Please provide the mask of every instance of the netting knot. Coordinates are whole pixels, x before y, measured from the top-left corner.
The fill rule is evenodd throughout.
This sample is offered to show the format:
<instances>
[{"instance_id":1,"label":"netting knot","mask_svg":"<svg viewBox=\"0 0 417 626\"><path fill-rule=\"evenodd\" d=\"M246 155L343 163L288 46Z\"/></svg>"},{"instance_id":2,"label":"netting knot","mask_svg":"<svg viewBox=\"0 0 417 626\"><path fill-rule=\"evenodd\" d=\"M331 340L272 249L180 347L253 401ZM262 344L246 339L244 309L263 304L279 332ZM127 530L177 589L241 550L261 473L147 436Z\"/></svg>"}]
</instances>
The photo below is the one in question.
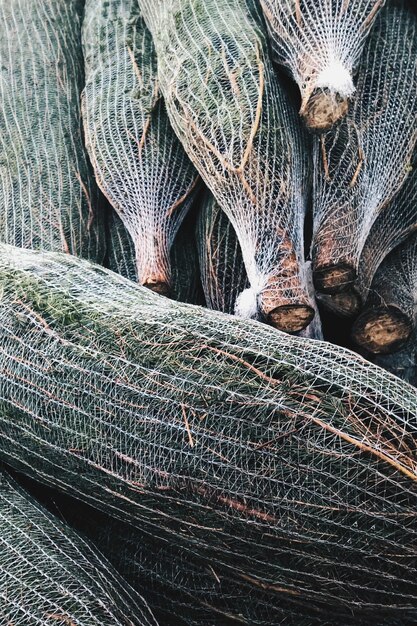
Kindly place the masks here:
<instances>
[{"instance_id":1,"label":"netting knot","mask_svg":"<svg viewBox=\"0 0 417 626\"><path fill-rule=\"evenodd\" d=\"M237 297L235 305L235 314L240 317L246 319L251 319L257 317L258 309L258 301L259 291L252 287L246 289Z\"/></svg>"},{"instance_id":2,"label":"netting knot","mask_svg":"<svg viewBox=\"0 0 417 626\"><path fill-rule=\"evenodd\" d=\"M317 88L327 89L332 93L336 93L345 98L352 96L355 90L351 73L338 58L332 58L324 68L318 75L316 85Z\"/></svg>"}]
</instances>

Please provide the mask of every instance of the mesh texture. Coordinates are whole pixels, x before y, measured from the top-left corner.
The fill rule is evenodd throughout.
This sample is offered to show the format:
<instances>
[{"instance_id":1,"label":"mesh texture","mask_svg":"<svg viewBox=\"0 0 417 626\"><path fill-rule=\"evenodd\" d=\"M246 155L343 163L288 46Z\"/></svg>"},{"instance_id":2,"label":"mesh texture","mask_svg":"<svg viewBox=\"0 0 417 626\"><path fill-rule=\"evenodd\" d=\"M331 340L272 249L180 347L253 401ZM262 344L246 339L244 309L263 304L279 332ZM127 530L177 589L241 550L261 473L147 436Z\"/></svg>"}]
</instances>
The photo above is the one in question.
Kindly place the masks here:
<instances>
[{"instance_id":1,"label":"mesh texture","mask_svg":"<svg viewBox=\"0 0 417 626\"><path fill-rule=\"evenodd\" d=\"M165 299L104 269L64 255L0 247L2 307L0 313L0 367L3 373L0 402L0 456L15 468L66 491L164 541L212 568L218 575L273 595L280 610L307 615L311 620L324 614L341 623L413 624L416 620L417 395L413 388L347 350L321 342L287 336L267 326Z\"/></svg>"},{"instance_id":2,"label":"mesh texture","mask_svg":"<svg viewBox=\"0 0 417 626\"><path fill-rule=\"evenodd\" d=\"M336 313L348 316L355 316L364 305L369 295L372 281L379 266L386 256L417 229L417 166L416 156L414 156L413 163L403 185L392 201L383 208L374 223L366 240L360 257L357 277L353 285L341 292L333 295L325 294L319 294L319 298L327 308L334 310Z\"/></svg>"},{"instance_id":3,"label":"mesh texture","mask_svg":"<svg viewBox=\"0 0 417 626\"><path fill-rule=\"evenodd\" d=\"M211 194L207 192L198 216L197 225L197 240L199 255L201 278L207 306L212 309L231 314L235 313L235 305L238 294L248 287L248 280L243 261L242 252L233 227L229 219ZM313 321L304 329L298 335L312 338L323 339L320 317L315 300L312 276L311 265L308 261L306 265L311 300L315 313ZM262 316L258 314L258 320L263 321Z\"/></svg>"},{"instance_id":4,"label":"mesh texture","mask_svg":"<svg viewBox=\"0 0 417 626\"><path fill-rule=\"evenodd\" d=\"M417 333L414 331L404 348L392 354L386 355L378 355L374 361L376 364L416 387L417 387Z\"/></svg>"},{"instance_id":5,"label":"mesh texture","mask_svg":"<svg viewBox=\"0 0 417 626\"><path fill-rule=\"evenodd\" d=\"M381 265L374 278L367 302L362 313L356 321L354 326L353 333L357 342L374 352L386 351L390 352L400 348L404 343L417 328L417 233L415 233L388 256Z\"/></svg>"},{"instance_id":6,"label":"mesh texture","mask_svg":"<svg viewBox=\"0 0 417 626\"><path fill-rule=\"evenodd\" d=\"M157 80L155 54L151 37L141 18L137 0L86 0L83 30L83 45L85 56L86 86L83 92L82 105L87 149L93 164L99 186L119 214L133 241L136 255L136 272L140 283L163 293L168 293L171 285L170 249L177 231L191 204L199 178L176 136L171 129Z\"/></svg>"},{"instance_id":7,"label":"mesh texture","mask_svg":"<svg viewBox=\"0 0 417 626\"><path fill-rule=\"evenodd\" d=\"M0 469L0 623L5 626L156 626L156 622L146 604L114 571L110 565L79 536L64 523L56 519L20 488L6 472Z\"/></svg>"},{"instance_id":8,"label":"mesh texture","mask_svg":"<svg viewBox=\"0 0 417 626\"><path fill-rule=\"evenodd\" d=\"M309 187L307 139L298 123L296 111L276 77L262 32L238 0L140 0L143 15L153 35L158 57L158 76L172 125L197 169L235 229L241 247L250 287L239 296L236 309L242 317L255 317L259 309L275 326L285 330L300 330L308 324L313 314L306 281L303 245L303 228L306 199Z\"/></svg>"},{"instance_id":9,"label":"mesh texture","mask_svg":"<svg viewBox=\"0 0 417 626\"><path fill-rule=\"evenodd\" d=\"M188 215L181 225L172 245L170 253L171 279L170 297L176 301L194 304L205 304L199 273L199 265L194 230L194 219L192 215ZM137 276L135 258L135 251L132 239L117 214L113 211L109 216L108 265L111 270L137 283Z\"/></svg>"},{"instance_id":10,"label":"mesh texture","mask_svg":"<svg viewBox=\"0 0 417 626\"><path fill-rule=\"evenodd\" d=\"M201 279L207 305L209 308L230 314L234 314L236 299L241 292L249 287L248 279L244 266L241 250L232 224L211 193L207 192L198 215L197 224L197 241Z\"/></svg>"},{"instance_id":11,"label":"mesh texture","mask_svg":"<svg viewBox=\"0 0 417 626\"><path fill-rule=\"evenodd\" d=\"M268 27L275 59L287 68L299 86L302 102L300 111L308 126L320 131L326 130L347 113L349 100L355 93L354 72L370 29L385 0L259 0L262 6Z\"/></svg>"},{"instance_id":12,"label":"mesh texture","mask_svg":"<svg viewBox=\"0 0 417 626\"><path fill-rule=\"evenodd\" d=\"M347 117L336 129L322 136L315 145L314 233L312 249L315 283L317 290L331 293L344 291L354 285L362 251L373 224L404 183L410 170L414 147L417 137L417 69L415 61L417 54L417 17L405 8L387 5L381 12L365 47L357 79L357 96ZM399 232L407 218L388 214L383 219L397 221Z\"/></svg>"},{"instance_id":13,"label":"mesh texture","mask_svg":"<svg viewBox=\"0 0 417 626\"><path fill-rule=\"evenodd\" d=\"M97 212L98 191L90 174L87 158L82 143L79 100L83 79L80 17L82 2L62 0L0 0L0 53L2 68L0 89L0 240L21 247L63 251L98 261L103 259L105 239L100 216Z\"/></svg>"}]
</instances>

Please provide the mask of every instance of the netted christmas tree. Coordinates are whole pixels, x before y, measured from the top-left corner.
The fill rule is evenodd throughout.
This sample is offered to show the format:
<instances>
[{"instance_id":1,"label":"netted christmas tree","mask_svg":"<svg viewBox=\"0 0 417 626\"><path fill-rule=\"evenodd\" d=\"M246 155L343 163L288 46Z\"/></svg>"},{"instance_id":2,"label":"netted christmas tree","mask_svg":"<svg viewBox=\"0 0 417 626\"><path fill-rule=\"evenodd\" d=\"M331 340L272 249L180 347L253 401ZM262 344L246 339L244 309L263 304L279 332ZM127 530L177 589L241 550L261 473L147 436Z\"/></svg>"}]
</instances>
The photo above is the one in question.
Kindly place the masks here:
<instances>
[{"instance_id":1,"label":"netted christmas tree","mask_svg":"<svg viewBox=\"0 0 417 626\"><path fill-rule=\"evenodd\" d=\"M381 11L365 47L357 79L357 96L346 119L336 128L315 141L314 229L312 250L315 284L318 291L334 294L354 289L361 255L372 226L404 183L409 172L417 136L416 120L417 114L417 16L406 8L388 5ZM407 216L398 216L389 212L383 219L398 225L398 235L406 226Z\"/></svg>"},{"instance_id":2,"label":"netted christmas tree","mask_svg":"<svg viewBox=\"0 0 417 626\"><path fill-rule=\"evenodd\" d=\"M192 202L199 178L170 125L156 75L156 58L151 36L141 17L137 0L86 0L83 30L83 43L86 73L86 86L83 92L82 107L87 148L93 165L99 186L117 211L132 239L135 248L136 272L139 282L161 293L169 293L171 282L170 250L177 231Z\"/></svg>"},{"instance_id":3,"label":"netted christmas tree","mask_svg":"<svg viewBox=\"0 0 417 626\"><path fill-rule=\"evenodd\" d=\"M140 0L143 16L152 32L158 57L158 77L171 122L187 153L235 229L241 248L250 286L238 298L236 310L242 317L254 317L260 312L277 328L294 332L307 326L314 314L307 287L303 245L303 229L305 209L309 186L307 139L298 123L297 112L275 74L264 35L249 11L237 0Z\"/></svg>"},{"instance_id":4,"label":"netted christmas tree","mask_svg":"<svg viewBox=\"0 0 417 626\"><path fill-rule=\"evenodd\" d=\"M194 304L204 304L205 301L200 279L197 249L194 231L195 230L194 217L189 214L182 223L172 245L170 252L171 281L170 296L173 300ZM109 215L108 256L108 267L113 271L137 283L137 268L135 260L136 256L132 239L120 219L115 212L111 211Z\"/></svg>"},{"instance_id":5,"label":"netted christmas tree","mask_svg":"<svg viewBox=\"0 0 417 626\"><path fill-rule=\"evenodd\" d=\"M406 343L412 332L417 329L417 233L414 233L408 240L390 254L381 265L375 276L364 310L354 324L353 335L358 344L375 353L384 353L396 351Z\"/></svg>"},{"instance_id":6,"label":"netted christmas tree","mask_svg":"<svg viewBox=\"0 0 417 626\"><path fill-rule=\"evenodd\" d=\"M367 300L373 279L378 268L386 256L417 229L417 163L415 154L405 182L393 199L381 211L373 225L367 238L360 256L356 279L341 292L334 294L320 294L319 298L325 306L339 314L350 317L358 314Z\"/></svg>"},{"instance_id":7,"label":"netted christmas tree","mask_svg":"<svg viewBox=\"0 0 417 626\"><path fill-rule=\"evenodd\" d=\"M356 97L354 75L365 41L377 15L386 0L259 0L264 12L270 35L275 58L279 64L286 66L299 86L302 100L300 112L309 128L319 131L326 130L347 114L349 104L349 100Z\"/></svg>"},{"instance_id":8,"label":"netted christmas tree","mask_svg":"<svg viewBox=\"0 0 417 626\"><path fill-rule=\"evenodd\" d=\"M161 540L235 584L245 586L247 594L266 593L294 625L299 616L349 624L415 624L417 607L417 521L417 394L413 388L348 351L322 342L288 336L255 321L248 321L165 299L105 269L67 255L39 253L0 246L0 329L2 385L0 404L0 458L39 480L62 489Z\"/></svg>"},{"instance_id":9,"label":"netted christmas tree","mask_svg":"<svg viewBox=\"0 0 417 626\"><path fill-rule=\"evenodd\" d=\"M2 77L0 83L0 241L27 248L37 248L67 252L101 262L104 254L104 233L102 229L102 219L97 210L98 191L90 172L82 141L79 100L83 79L83 67L81 45L81 22L82 2L62 0L0 0L0 52Z\"/></svg>"},{"instance_id":10,"label":"netted christmas tree","mask_svg":"<svg viewBox=\"0 0 417 626\"><path fill-rule=\"evenodd\" d=\"M211 193L207 192L204 197L197 221L197 241L201 279L207 305L209 308L234 315L236 300L240 293L249 287L248 280L239 243L234 229L229 219Z\"/></svg>"},{"instance_id":11,"label":"netted christmas tree","mask_svg":"<svg viewBox=\"0 0 417 626\"><path fill-rule=\"evenodd\" d=\"M243 261L241 249L233 227L229 219L211 194L207 192L198 216L197 225L197 240L199 255L201 278L207 306L212 309L228 313L234 315L237 296L248 287L248 280ZM319 312L316 306L312 278L311 263L306 263L308 284L310 291L311 302L315 312L313 320L305 329L299 331L299 335L319 339L323 338ZM259 321L263 321L262 316L258 315Z\"/></svg>"},{"instance_id":12,"label":"netted christmas tree","mask_svg":"<svg viewBox=\"0 0 417 626\"><path fill-rule=\"evenodd\" d=\"M0 467L0 623L5 626L31 626L37 624L45 626L158 626L144 600L117 574L106 560L67 525L44 509L12 479L4 469Z\"/></svg>"}]
</instances>

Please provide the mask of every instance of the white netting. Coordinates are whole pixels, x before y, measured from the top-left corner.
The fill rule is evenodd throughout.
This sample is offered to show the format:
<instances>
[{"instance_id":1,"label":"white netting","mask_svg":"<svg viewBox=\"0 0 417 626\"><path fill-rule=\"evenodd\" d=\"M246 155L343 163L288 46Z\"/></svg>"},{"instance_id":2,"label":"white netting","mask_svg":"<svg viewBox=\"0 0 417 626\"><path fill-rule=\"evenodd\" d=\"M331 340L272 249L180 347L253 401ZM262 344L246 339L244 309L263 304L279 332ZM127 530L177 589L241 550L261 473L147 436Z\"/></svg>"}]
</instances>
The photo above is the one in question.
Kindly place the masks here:
<instances>
[{"instance_id":1,"label":"white netting","mask_svg":"<svg viewBox=\"0 0 417 626\"><path fill-rule=\"evenodd\" d=\"M201 279L207 305L210 308L231 314L236 313L236 301L238 294L250 292L240 246L233 227L229 219L211 194L207 193L198 217L197 226L197 240L199 255ZM305 328L298 335L312 338L323 339L320 317L315 301L311 265L309 261L306 265L306 271L312 306L314 307L315 315L313 321ZM259 311L254 305L252 318L262 321Z\"/></svg>"},{"instance_id":2,"label":"white netting","mask_svg":"<svg viewBox=\"0 0 417 626\"><path fill-rule=\"evenodd\" d=\"M309 127L322 131L327 129L347 113L349 100L355 94L354 71L359 59L368 33L385 0L259 0L264 12L271 38L273 51L277 62L287 67L298 84L301 94L302 102L300 112Z\"/></svg>"},{"instance_id":3,"label":"white netting","mask_svg":"<svg viewBox=\"0 0 417 626\"><path fill-rule=\"evenodd\" d=\"M222 573L221 578L203 562L189 553L174 548L167 542L151 536L130 525L110 517L80 501L51 489L42 487L42 499L49 507L90 539L110 561L126 580L145 595L159 623L168 626L234 626L241 623L250 626L275 626L283 624L295 624L299 626L335 626L332 618L306 616L294 606L291 610L281 609L274 596L261 589L254 591L250 582L237 582ZM24 476L24 481L39 494L40 486ZM344 623L338 622L338 626L344 626ZM54 503L51 507L51 498Z\"/></svg>"},{"instance_id":4,"label":"white netting","mask_svg":"<svg viewBox=\"0 0 417 626\"><path fill-rule=\"evenodd\" d=\"M236 297L244 290L249 287L247 276L244 266L241 250L232 224L213 196L208 191L204 197L202 206L199 213L197 223L197 242L199 257L201 280L208 308L231 314L235 312Z\"/></svg>"},{"instance_id":5,"label":"white netting","mask_svg":"<svg viewBox=\"0 0 417 626\"><path fill-rule=\"evenodd\" d=\"M0 469L0 625L8 626L156 626L156 622L146 604L116 573L108 563L70 528L45 510L10 478L7 473Z\"/></svg>"},{"instance_id":6,"label":"white netting","mask_svg":"<svg viewBox=\"0 0 417 626\"><path fill-rule=\"evenodd\" d=\"M198 180L198 175L170 126L156 75L156 61L152 39L141 18L137 0L87 0L83 29L83 45L85 56L86 86L83 92L82 107L87 148L94 168L99 186L117 211L130 234L135 246L138 281L160 292L168 293L171 284L170 249L176 233L191 203Z\"/></svg>"},{"instance_id":7,"label":"white netting","mask_svg":"<svg viewBox=\"0 0 417 626\"><path fill-rule=\"evenodd\" d=\"M64 0L0 0L0 48L1 68L0 91L0 240L21 247L65 251L100 262L104 254L104 236L101 223L101 216L97 214L97 189L90 174L89 166L82 143L79 100L83 77L81 46L81 2Z\"/></svg>"},{"instance_id":8,"label":"white netting","mask_svg":"<svg viewBox=\"0 0 417 626\"><path fill-rule=\"evenodd\" d=\"M288 336L261 324L171 301L99 267L67 255L43 254L0 246L0 368L3 377L0 392L0 458L40 480L63 489L136 526L213 569L217 575L269 595L290 618L294 612L311 617L330 616L337 623L415 624L417 607L417 520L417 395L414 389L349 351L321 342Z\"/></svg>"},{"instance_id":9,"label":"white netting","mask_svg":"<svg viewBox=\"0 0 417 626\"><path fill-rule=\"evenodd\" d=\"M337 127L315 142L314 228L312 250L316 289L326 292L342 292L353 287L357 276L361 253L374 222L401 187L410 171L410 165L417 136L417 17L407 9L388 5L381 12L365 46L357 79L357 96L346 119ZM401 231L405 216L400 218L387 212L385 219L399 222Z\"/></svg>"},{"instance_id":10,"label":"white netting","mask_svg":"<svg viewBox=\"0 0 417 626\"><path fill-rule=\"evenodd\" d=\"M334 295L328 294L319 294L319 298L327 307L342 315L351 316L357 314L366 302L374 275L384 258L396 247L417 229L417 162L415 157L410 172L399 192L395 195L394 199L383 208L375 221L365 242L359 261L357 276L353 284L343 291Z\"/></svg>"},{"instance_id":11,"label":"white netting","mask_svg":"<svg viewBox=\"0 0 417 626\"><path fill-rule=\"evenodd\" d=\"M193 304L204 304L204 298L200 278L198 257L194 231L194 221L190 214L182 223L176 235L170 251L171 282L170 297L175 300ZM123 223L114 211L109 214L108 259L108 266L111 270L132 281L137 282L137 274L135 258L135 249L131 238Z\"/></svg>"},{"instance_id":12,"label":"white netting","mask_svg":"<svg viewBox=\"0 0 417 626\"><path fill-rule=\"evenodd\" d=\"M308 166L308 148L294 108L276 78L262 33L239 0L140 0L143 14L153 35L158 57L158 75L170 119L189 156L233 225L240 243L250 286L249 298L244 296L248 311L239 307L243 315L252 312L258 303L262 312L276 326L285 330L300 330L308 324L313 314L304 270L303 231L306 198L309 186Z\"/></svg>"}]
</instances>

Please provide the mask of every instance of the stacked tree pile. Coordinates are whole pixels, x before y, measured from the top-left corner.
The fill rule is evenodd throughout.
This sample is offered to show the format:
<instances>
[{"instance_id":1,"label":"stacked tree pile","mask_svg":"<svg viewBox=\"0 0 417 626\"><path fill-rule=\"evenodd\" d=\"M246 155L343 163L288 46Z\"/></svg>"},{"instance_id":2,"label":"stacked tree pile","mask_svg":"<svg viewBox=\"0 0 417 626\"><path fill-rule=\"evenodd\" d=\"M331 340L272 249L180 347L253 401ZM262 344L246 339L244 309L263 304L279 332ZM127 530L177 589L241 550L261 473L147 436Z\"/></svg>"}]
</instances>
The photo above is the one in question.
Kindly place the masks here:
<instances>
[{"instance_id":1,"label":"stacked tree pile","mask_svg":"<svg viewBox=\"0 0 417 626\"><path fill-rule=\"evenodd\" d=\"M0 463L35 479L40 500L71 497L66 526L44 511L5 474L0 474L0 551L0 626L79 626L156 623L138 593L143 593L162 625L224 626L238 622L250 626L414 625L417 620L417 393L412 387L341 346L354 345L376 363L416 385L417 173L417 13L411 2L391 0L0 0ZM119 575L69 528L85 532L119 571Z\"/></svg>"}]
</instances>

